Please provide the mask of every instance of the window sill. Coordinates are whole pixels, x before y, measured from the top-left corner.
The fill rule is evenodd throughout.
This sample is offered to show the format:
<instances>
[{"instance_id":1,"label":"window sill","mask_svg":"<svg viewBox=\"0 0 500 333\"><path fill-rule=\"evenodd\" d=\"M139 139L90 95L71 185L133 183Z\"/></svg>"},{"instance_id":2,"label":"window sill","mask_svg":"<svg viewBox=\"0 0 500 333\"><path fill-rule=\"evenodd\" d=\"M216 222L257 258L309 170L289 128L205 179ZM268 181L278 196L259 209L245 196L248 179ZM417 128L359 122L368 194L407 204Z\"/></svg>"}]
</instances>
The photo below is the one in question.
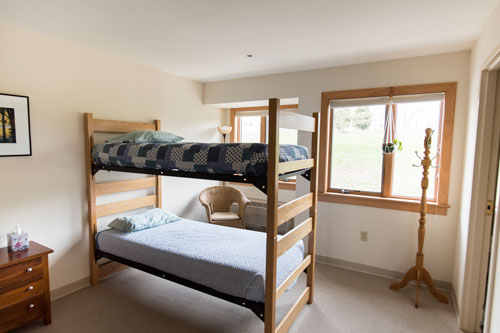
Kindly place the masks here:
<instances>
[{"instance_id":1,"label":"window sill","mask_svg":"<svg viewBox=\"0 0 500 333\"><path fill-rule=\"evenodd\" d=\"M280 181L279 184L279 189L282 190L291 190L295 191L296 189L296 183L294 182L286 182ZM246 186L253 186L252 184L244 183L230 182L230 184Z\"/></svg>"},{"instance_id":2,"label":"window sill","mask_svg":"<svg viewBox=\"0 0 500 333\"><path fill-rule=\"evenodd\" d=\"M399 210L415 212L420 212L420 201L412 200L366 196L350 194L343 194L327 192L328 193L319 193L318 198L320 201L345 204L363 206ZM449 205L439 204L430 201L427 205L427 214L434 214L446 216Z\"/></svg>"}]
</instances>

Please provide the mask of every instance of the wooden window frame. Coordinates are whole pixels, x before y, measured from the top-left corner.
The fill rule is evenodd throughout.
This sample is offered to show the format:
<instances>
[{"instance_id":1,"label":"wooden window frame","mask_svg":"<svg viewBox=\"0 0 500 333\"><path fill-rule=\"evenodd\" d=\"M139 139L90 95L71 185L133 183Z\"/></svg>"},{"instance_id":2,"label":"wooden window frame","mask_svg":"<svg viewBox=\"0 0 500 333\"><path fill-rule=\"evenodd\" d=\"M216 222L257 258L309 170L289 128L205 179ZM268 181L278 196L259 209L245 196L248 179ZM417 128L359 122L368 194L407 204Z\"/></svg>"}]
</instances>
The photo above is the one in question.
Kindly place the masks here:
<instances>
[{"instance_id":1,"label":"wooden window frame","mask_svg":"<svg viewBox=\"0 0 500 333\"><path fill-rule=\"evenodd\" d=\"M439 160L438 178L434 200L428 202L428 214L447 215L449 191L450 173L452 153L452 145L457 83L455 82L441 83L365 89L326 92L322 92L320 132L320 165L318 178L319 186L319 200L329 202L382 208L418 212L420 207L420 199L413 199L401 197L392 197L391 192L391 182L384 182L384 178L392 177L393 158L392 154L384 154L384 164L382 174L382 188L381 193L371 193L357 192L353 194L340 193L340 191L331 191L329 187L331 135L332 117L330 104L332 100L405 95L440 93L445 93L444 108L441 118L441 126L440 137L436 139L441 146Z\"/></svg>"},{"instance_id":2,"label":"wooden window frame","mask_svg":"<svg viewBox=\"0 0 500 333\"><path fill-rule=\"evenodd\" d=\"M236 111L268 111L268 106L259 106L255 107L230 108L230 125L233 129L230 134L230 142L233 143L239 142L241 133L240 129L241 127L241 120L237 121L236 116ZM290 190L296 190L296 183L295 179L291 179L286 181L279 181L279 189ZM266 116L261 116L261 122L260 143L266 143L266 139L267 125ZM288 105L280 105L280 109L284 110L289 109L298 109L299 105L297 104L292 104ZM231 183L233 184L247 186L245 185L252 186L254 185L243 183Z\"/></svg>"}]
</instances>

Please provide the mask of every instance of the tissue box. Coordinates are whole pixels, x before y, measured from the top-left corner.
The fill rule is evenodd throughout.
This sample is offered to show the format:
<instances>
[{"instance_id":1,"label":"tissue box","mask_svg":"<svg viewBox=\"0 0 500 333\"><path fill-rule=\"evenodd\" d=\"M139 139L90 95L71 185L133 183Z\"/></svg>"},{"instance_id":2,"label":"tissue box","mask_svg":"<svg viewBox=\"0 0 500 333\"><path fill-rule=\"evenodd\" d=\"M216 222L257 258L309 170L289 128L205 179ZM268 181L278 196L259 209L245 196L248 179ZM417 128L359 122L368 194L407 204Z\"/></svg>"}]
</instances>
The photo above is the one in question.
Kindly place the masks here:
<instances>
[{"instance_id":1,"label":"tissue box","mask_svg":"<svg viewBox=\"0 0 500 333\"><path fill-rule=\"evenodd\" d=\"M22 250L29 248L29 244L28 233L24 232L20 234L13 233L9 233L7 234L8 240L8 251L12 252Z\"/></svg>"}]
</instances>

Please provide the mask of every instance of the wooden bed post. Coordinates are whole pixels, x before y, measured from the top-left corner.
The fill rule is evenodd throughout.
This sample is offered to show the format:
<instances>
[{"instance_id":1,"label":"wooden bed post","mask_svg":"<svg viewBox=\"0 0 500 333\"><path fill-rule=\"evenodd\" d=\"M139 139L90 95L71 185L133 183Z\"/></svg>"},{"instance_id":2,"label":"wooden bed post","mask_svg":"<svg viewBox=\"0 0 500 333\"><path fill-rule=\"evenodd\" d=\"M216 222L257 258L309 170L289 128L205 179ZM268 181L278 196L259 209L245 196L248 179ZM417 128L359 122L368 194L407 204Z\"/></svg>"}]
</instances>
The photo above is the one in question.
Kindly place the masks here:
<instances>
[{"instance_id":1,"label":"wooden bed post","mask_svg":"<svg viewBox=\"0 0 500 333\"><path fill-rule=\"evenodd\" d=\"M88 208L89 238L89 252L90 274L90 284L94 286L98 284L99 278L99 269L95 257L95 236L97 231L96 208L95 179L92 173L91 166L92 162L91 158L92 149L94 141L94 136L93 115L90 113L85 113L85 154L86 172L87 186Z\"/></svg>"},{"instance_id":2,"label":"wooden bed post","mask_svg":"<svg viewBox=\"0 0 500 333\"><path fill-rule=\"evenodd\" d=\"M278 183L279 177L278 173L279 163L279 120L280 100L275 98L269 100L269 133L268 156L267 202L267 234L266 257L266 271L265 314L265 333L271 333L275 332L276 326L276 282L277 260L277 234L278 228L277 224L278 190Z\"/></svg>"},{"instance_id":3,"label":"wooden bed post","mask_svg":"<svg viewBox=\"0 0 500 333\"><path fill-rule=\"evenodd\" d=\"M161 177L160 175L156 175L156 184L155 188L156 200L156 207L158 208L162 208L162 182ZM154 122L156 129L156 131L161 131L161 120L155 120Z\"/></svg>"},{"instance_id":4,"label":"wooden bed post","mask_svg":"<svg viewBox=\"0 0 500 333\"><path fill-rule=\"evenodd\" d=\"M314 167L310 169L310 191L313 195L313 204L308 215L312 218L312 230L308 237L308 254L311 255L311 262L307 269L307 285L310 289L308 301L307 304L312 304L314 296L314 283L315 261L316 225L317 227L317 212L318 190L318 175L319 147L319 116L318 112L314 112L313 115L315 122L314 132L312 133L311 152L311 158L315 160Z\"/></svg>"},{"instance_id":5,"label":"wooden bed post","mask_svg":"<svg viewBox=\"0 0 500 333\"><path fill-rule=\"evenodd\" d=\"M85 113L84 117L85 131L85 154L87 189L88 209L89 239L89 247L90 281L91 285L98 285L99 279L106 276L122 270L127 266L112 261L98 266L96 258L96 253L95 236L97 232L97 218L143 207L154 206L161 208L162 204L162 188L161 176L148 177L144 178L100 183L96 184L95 178L92 174L92 151L94 144L94 135L96 132L119 133L124 133L136 130L161 130L161 120L156 120L152 123L128 122L98 119L94 119L92 113ZM132 199L119 201L97 206L95 197L106 194L111 194L147 188L154 188L156 194L139 197Z\"/></svg>"},{"instance_id":6,"label":"wooden bed post","mask_svg":"<svg viewBox=\"0 0 500 333\"><path fill-rule=\"evenodd\" d=\"M265 309L265 333L282 333L287 331L306 303L312 304L313 300L315 257L315 244L316 238L318 182L319 124L319 113L314 113L312 117L286 111L280 111L280 99L269 99L269 133L268 156L267 203L267 235L266 258L266 286ZM280 127L312 132L311 155L309 159L279 163L279 131ZM306 169L310 171L310 192L278 207L278 184L280 175ZM277 288L277 258L282 255L291 247L306 236L308 236L308 252L305 258L285 280ZM307 268L307 285L301 295L276 327L276 306L277 300L298 277ZM300 223L278 240L278 226L308 209L310 218Z\"/></svg>"}]
</instances>

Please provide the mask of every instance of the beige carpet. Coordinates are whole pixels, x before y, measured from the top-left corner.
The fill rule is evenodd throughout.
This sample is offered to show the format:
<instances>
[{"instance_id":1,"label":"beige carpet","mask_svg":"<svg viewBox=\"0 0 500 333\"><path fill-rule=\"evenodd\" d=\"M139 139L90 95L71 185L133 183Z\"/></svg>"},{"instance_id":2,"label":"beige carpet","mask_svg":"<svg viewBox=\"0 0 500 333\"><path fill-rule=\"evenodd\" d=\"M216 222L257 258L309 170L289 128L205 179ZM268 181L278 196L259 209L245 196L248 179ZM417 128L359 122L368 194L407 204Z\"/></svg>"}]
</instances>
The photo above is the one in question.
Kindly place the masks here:
<instances>
[{"instance_id":1,"label":"beige carpet","mask_svg":"<svg viewBox=\"0 0 500 333\"><path fill-rule=\"evenodd\" d=\"M263 332L263 323L249 310L161 279L133 269L128 269L101 282L98 287L89 287L53 302L52 308L53 322L50 326L45 326L41 323L34 323L15 332L219 332ZM306 306L293 325L289 332L358 332L461 332L458 328L455 313L451 304L446 305L438 302L424 289L421 294L420 308L415 309L413 305L415 286L411 285L401 292L396 292L389 289L389 279L365 274L326 265L317 264L316 296L314 304ZM295 288L283 296L278 305L278 317L281 318L294 301L300 290L305 284L304 273L301 279Z\"/></svg>"}]
</instances>

